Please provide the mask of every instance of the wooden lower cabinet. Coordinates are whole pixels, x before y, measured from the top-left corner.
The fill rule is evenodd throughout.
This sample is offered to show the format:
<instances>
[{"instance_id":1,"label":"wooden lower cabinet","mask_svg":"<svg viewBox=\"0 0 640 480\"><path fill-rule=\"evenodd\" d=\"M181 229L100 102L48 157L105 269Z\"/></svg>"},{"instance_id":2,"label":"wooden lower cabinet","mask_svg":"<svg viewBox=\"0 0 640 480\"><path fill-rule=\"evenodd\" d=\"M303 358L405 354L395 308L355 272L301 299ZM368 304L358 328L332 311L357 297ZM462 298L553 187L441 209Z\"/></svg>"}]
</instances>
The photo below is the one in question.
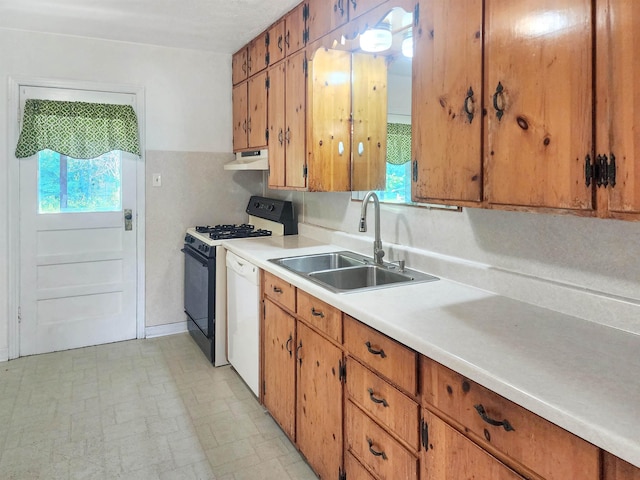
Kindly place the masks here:
<instances>
[{"instance_id":1,"label":"wooden lower cabinet","mask_svg":"<svg viewBox=\"0 0 640 480\"><path fill-rule=\"evenodd\" d=\"M640 468L634 466L606 452L604 454L604 473L603 480L640 480Z\"/></svg>"},{"instance_id":2,"label":"wooden lower cabinet","mask_svg":"<svg viewBox=\"0 0 640 480\"><path fill-rule=\"evenodd\" d=\"M295 372L296 364L293 352L295 345L295 319L269 300L265 298L265 314L263 330L263 398L264 405L289 438L295 441Z\"/></svg>"},{"instance_id":3,"label":"wooden lower cabinet","mask_svg":"<svg viewBox=\"0 0 640 480\"><path fill-rule=\"evenodd\" d=\"M422 478L430 480L464 480L468 479L487 480L524 480L524 478L500 462L495 458L440 419L425 409L424 417L428 432L427 449L422 451Z\"/></svg>"},{"instance_id":4,"label":"wooden lower cabinet","mask_svg":"<svg viewBox=\"0 0 640 480\"><path fill-rule=\"evenodd\" d=\"M344 471L347 472L346 475L349 480L376 480L358 460L351 454L347 453L345 456L345 467Z\"/></svg>"},{"instance_id":5,"label":"wooden lower cabinet","mask_svg":"<svg viewBox=\"0 0 640 480\"><path fill-rule=\"evenodd\" d=\"M298 447L311 466L321 479L337 479L342 467L343 440L342 435L342 384L340 376L340 369L342 362L342 350L302 323L298 322L296 355L298 364L297 371L298 392L297 407L297 439Z\"/></svg>"}]
</instances>

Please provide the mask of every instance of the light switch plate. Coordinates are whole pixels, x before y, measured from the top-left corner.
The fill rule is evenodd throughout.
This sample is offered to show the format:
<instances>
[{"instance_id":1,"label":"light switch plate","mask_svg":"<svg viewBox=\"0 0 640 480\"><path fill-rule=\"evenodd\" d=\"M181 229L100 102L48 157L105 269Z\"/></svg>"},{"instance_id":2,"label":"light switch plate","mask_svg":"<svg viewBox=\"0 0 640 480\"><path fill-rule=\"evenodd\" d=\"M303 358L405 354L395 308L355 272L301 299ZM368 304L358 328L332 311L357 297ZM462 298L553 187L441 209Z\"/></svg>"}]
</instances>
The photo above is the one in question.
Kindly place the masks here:
<instances>
[{"instance_id":1,"label":"light switch plate","mask_svg":"<svg viewBox=\"0 0 640 480\"><path fill-rule=\"evenodd\" d=\"M152 185L155 187L159 187L162 185L162 181L161 174L157 173L154 173L152 176Z\"/></svg>"}]
</instances>

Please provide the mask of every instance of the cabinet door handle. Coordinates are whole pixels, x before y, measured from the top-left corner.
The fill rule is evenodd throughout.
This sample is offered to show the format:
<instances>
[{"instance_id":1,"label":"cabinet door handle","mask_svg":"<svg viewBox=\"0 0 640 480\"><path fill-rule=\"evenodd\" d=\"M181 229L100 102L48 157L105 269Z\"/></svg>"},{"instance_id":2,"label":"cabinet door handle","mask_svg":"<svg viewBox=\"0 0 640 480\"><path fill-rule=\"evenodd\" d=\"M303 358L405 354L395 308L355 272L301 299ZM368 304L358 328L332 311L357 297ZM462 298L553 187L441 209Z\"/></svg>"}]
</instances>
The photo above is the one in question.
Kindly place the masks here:
<instances>
[{"instance_id":1,"label":"cabinet door handle","mask_svg":"<svg viewBox=\"0 0 640 480\"><path fill-rule=\"evenodd\" d=\"M478 413L482 420L489 424L494 426L503 427L507 431L513 431L515 430L508 420L504 420L500 421L490 418L487 414L482 404L478 404L473 406Z\"/></svg>"},{"instance_id":2,"label":"cabinet door handle","mask_svg":"<svg viewBox=\"0 0 640 480\"><path fill-rule=\"evenodd\" d=\"M298 360L300 365L302 365L302 358L300 355L300 351L302 347L302 342L300 341L298 346L296 349L296 357Z\"/></svg>"},{"instance_id":3,"label":"cabinet door handle","mask_svg":"<svg viewBox=\"0 0 640 480\"><path fill-rule=\"evenodd\" d=\"M472 87L469 87L467 94L464 101L464 110L470 123L472 123L474 116L475 105L474 98L474 93Z\"/></svg>"},{"instance_id":4,"label":"cabinet door handle","mask_svg":"<svg viewBox=\"0 0 640 480\"><path fill-rule=\"evenodd\" d=\"M504 114L504 100L503 96L504 88L500 81L497 86L496 90L493 96L493 105L496 112L496 117L498 118L499 122Z\"/></svg>"},{"instance_id":5,"label":"cabinet door handle","mask_svg":"<svg viewBox=\"0 0 640 480\"><path fill-rule=\"evenodd\" d=\"M354 12L355 12L357 5L357 1L355 0L351 0L351 2Z\"/></svg>"},{"instance_id":6,"label":"cabinet door handle","mask_svg":"<svg viewBox=\"0 0 640 480\"><path fill-rule=\"evenodd\" d=\"M278 38L277 45L277 47L281 53L283 51L283 47L282 43L283 41L283 37L281 34Z\"/></svg>"},{"instance_id":7,"label":"cabinet door handle","mask_svg":"<svg viewBox=\"0 0 640 480\"><path fill-rule=\"evenodd\" d=\"M247 124L247 129L250 134L251 131L251 118L249 118Z\"/></svg>"},{"instance_id":8,"label":"cabinet door handle","mask_svg":"<svg viewBox=\"0 0 640 480\"><path fill-rule=\"evenodd\" d=\"M247 74L247 64L246 60L245 60L242 65L242 70L245 75Z\"/></svg>"},{"instance_id":9,"label":"cabinet door handle","mask_svg":"<svg viewBox=\"0 0 640 480\"><path fill-rule=\"evenodd\" d=\"M323 318L325 317L324 313L321 311L316 310L313 306L311 309L311 312L312 316Z\"/></svg>"},{"instance_id":10,"label":"cabinet door handle","mask_svg":"<svg viewBox=\"0 0 640 480\"><path fill-rule=\"evenodd\" d=\"M247 131L247 122L248 121L244 120L242 126L244 132L246 133Z\"/></svg>"},{"instance_id":11,"label":"cabinet door handle","mask_svg":"<svg viewBox=\"0 0 640 480\"><path fill-rule=\"evenodd\" d=\"M284 133L282 129L282 127L279 131L278 135L278 139L280 146L282 146L284 141Z\"/></svg>"},{"instance_id":12,"label":"cabinet door handle","mask_svg":"<svg viewBox=\"0 0 640 480\"><path fill-rule=\"evenodd\" d=\"M338 0L336 4L334 4L334 12L340 11L340 15L341 17L345 15L344 14L343 0Z\"/></svg>"},{"instance_id":13,"label":"cabinet door handle","mask_svg":"<svg viewBox=\"0 0 640 480\"><path fill-rule=\"evenodd\" d=\"M381 399L377 398L374 396L374 392L372 388L370 388L366 391L368 391L370 398L371 401L377 404L382 404L385 408L389 406L387 401L383 398Z\"/></svg>"},{"instance_id":14,"label":"cabinet door handle","mask_svg":"<svg viewBox=\"0 0 640 480\"><path fill-rule=\"evenodd\" d=\"M377 350L372 348L371 344L368 340L365 344L365 345L370 353L374 355L378 355L382 358L386 358L386 355L383 349Z\"/></svg>"},{"instance_id":15,"label":"cabinet door handle","mask_svg":"<svg viewBox=\"0 0 640 480\"><path fill-rule=\"evenodd\" d=\"M371 454L377 457L382 457L383 460L387 460L387 457L384 451L377 451L373 449L373 440L369 438L367 438L367 442L369 446L369 450Z\"/></svg>"},{"instance_id":16,"label":"cabinet door handle","mask_svg":"<svg viewBox=\"0 0 640 480\"><path fill-rule=\"evenodd\" d=\"M289 352L291 358L293 352L290 346L292 342L293 338L292 339L292 334L290 334L288 339L285 345L286 350Z\"/></svg>"},{"instance_id":17,"label":"cabinet door handle","mask_svg":"<svg viewBox=\"0 0 640 480\"><path fill-rule=\"evenodd\" d=\"M274 286L273 287L273 292L279 294L283 293L283 291L280 287Z\"/></svg>"},{"instance_id":18,"label":"cabinet door handle","mask_svg":"<svg viewBox=\"0 0 640 480\"><path fill-rule=\"evenodd\" d=\"M291 134L290 129L288 126L285 135L285 139L288 145L290 144Z\"/></svg>"},{"instance_id":19,"label":"cabinet door handle","mask_svg":"<svg viewBox=\"0 0 640 480\"><path fill-rule=\"evenodd\" d=\"M290 31L287 31L286 35L285 36L285 44L288 50L289 47L290 49Z\"/></svg>"}]
</instances>

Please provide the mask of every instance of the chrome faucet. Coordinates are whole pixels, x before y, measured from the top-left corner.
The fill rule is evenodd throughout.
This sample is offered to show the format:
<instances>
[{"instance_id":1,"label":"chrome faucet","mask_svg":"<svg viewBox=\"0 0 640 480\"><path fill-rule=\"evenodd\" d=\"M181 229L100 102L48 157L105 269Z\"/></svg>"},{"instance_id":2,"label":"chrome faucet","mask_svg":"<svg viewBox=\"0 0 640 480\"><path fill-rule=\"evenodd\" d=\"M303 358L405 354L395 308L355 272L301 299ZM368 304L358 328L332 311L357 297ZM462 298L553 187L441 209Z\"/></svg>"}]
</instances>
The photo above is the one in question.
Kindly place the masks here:
<instances>
[{"instance_id":1,"label":"chrome faucet","mask_svg":"<svg viewBox=\"0 0 640 480\"><path fill-rule=\"evenodd\" d=\"M380 210L379 199L376 193L372 191L368 191L363 200L361 208L361 215L359 225L359 232L367 232L366 215L367 209L370 199L373 199L375 212L375 236L373 248L373 257L376 264L382 265L385 253L382 247L380 232Z\"/></svg>"}]
</instances>

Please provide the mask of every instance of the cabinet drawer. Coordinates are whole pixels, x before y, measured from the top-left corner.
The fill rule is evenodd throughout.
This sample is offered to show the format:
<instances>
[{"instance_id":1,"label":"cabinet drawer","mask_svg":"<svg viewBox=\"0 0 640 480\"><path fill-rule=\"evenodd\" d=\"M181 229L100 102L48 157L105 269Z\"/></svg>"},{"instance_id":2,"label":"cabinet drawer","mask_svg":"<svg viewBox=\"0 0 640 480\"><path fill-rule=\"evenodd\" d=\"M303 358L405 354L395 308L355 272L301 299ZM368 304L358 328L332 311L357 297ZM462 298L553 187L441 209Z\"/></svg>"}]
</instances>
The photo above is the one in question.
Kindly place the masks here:
<instances>
[{"instance_id":1,"label":"cabinet drawer","mask_svg":"<svg viewBox=\"0 0 640 480\"><path fill-rule=\"evenodd\" d=\"M385 480L399 479L408 480L417 479L418 467L417 458L368 417L357 407L351 402L347 400L346 413L346 429L347 449L374 472L380 479Z\"/></svg>"},{"instance_id":2,"label":"cabinet drawer","mask_svg":"<svg viewBox=\"0 0 640 480\"><path fill-rule=\"evenodd\" d=\"M416 451L420 449L419 430L419 423L420 409L418 404L384 380L379 377L356 361L350 358L348 362L347 372L347 389L349 396L377 421L391 430Z\"/></svg>"},{"instance_id":3,"label":"cabinet drawer","mask_svg":"<svg viewBox=\"0 0 640 480\"><path fill-rule=\"evenodd\" d=\"M263 280L264 294L290 311L295 312L296 302L296 298L295 294L296 288L287 282L284 281L278 277L268 272L263 271Z\"/></svg>"},{"instance_id":4,"label":"cabinet drawer","mask_svg":"<svg viewBox=\"0 0 640 480\"><path fill-rule=\"evenodd\" d=\"M599 450L594 446L561 428L447 368L422 356L422 368L424 397L426 401L456 421L460 422L468 434L481 444L490 445L511 459L548 480L565 480L569 478L579 478L583 480L597 480L599 476Z\"/></svg>"},{"instance_id":5,"label":"cabinet drawer","mask_svg":"<svg viewBox=\"0 0 640 480\"><path fill-rule=\"evenodd\" d=\"M350 353L376 372L380 373L396 385L413 395L417 395L417 354L412 350L350 317L345 316L345 346Z\"/></svg>"},{"instance_id":6,"label":"cabinet drawer","mask_svg":"<svg viewBox=\"0 0 640 480\"><path fill-rule=\"evenodd\" d=\"M298 290L297 295L297 312L298 316L308 323L338 342L342 344L342 321L341 323L342 314L340 310L333 307L326 303L319 300L303 291Z\"/></svg>"},{"instance_id":7,"label":"cabinet drawer","mask_svg":"<svg viewBox=\"0 0 640 480\"><path fill-rule=\"evenodd\" d=\"M350 480L376 480L355 458L352 454L348 453L345 456L345 469L346 477Z\"/></svg>"}]
</instances>

